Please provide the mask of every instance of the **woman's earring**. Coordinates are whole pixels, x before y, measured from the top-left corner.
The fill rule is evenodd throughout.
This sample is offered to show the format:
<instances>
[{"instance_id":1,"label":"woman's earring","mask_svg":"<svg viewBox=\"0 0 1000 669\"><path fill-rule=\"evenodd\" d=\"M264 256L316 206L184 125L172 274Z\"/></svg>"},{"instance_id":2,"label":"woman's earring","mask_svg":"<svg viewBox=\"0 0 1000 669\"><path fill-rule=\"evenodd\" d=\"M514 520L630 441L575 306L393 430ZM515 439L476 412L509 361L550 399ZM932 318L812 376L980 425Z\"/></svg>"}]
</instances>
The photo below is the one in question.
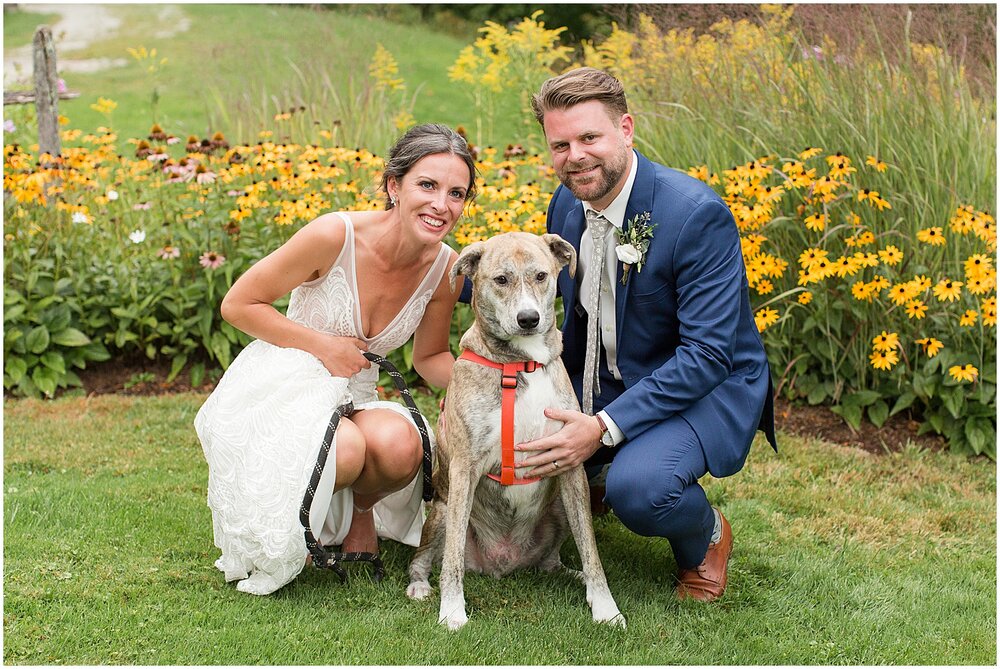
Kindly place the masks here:
<instances>
[{"instance_id":1,"label":"woman's earring","mask_svg":"<svg viewBox=\"0 0 1000 669\"><path fill-rule=\"evenodd\" d=\"M397 203L397 200L395 196L391 195L390 194L389 200L390 198L390 203L392 207L395 207Z\"/></svg>"}]
</instances>

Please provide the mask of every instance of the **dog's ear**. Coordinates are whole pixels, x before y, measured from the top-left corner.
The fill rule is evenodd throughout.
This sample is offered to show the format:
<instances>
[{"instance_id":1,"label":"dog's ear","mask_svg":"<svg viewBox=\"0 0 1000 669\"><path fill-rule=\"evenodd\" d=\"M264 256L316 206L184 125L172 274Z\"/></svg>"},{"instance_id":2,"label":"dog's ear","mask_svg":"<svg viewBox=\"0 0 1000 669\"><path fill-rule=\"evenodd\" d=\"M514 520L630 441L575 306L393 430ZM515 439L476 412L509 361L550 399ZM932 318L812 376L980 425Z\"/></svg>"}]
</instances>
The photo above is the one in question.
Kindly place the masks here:
<instances>
[{"instance_id":1,"label":"dog's ear","mask_svg":"<svg viewBox=\"0 0 1000 669\"><path fill-rule=\"evenodd\" d=\"M577 259L577 255L576 251L572 245L557 234L548 233L541 236L544 242L548 245L560 268L567 265L569 266L569 274L571 278L575 276Z\"/></svg>"},{"instance_id":2,"label":"dog's ear","mask_svg":"<svg viewBox=\"0 0 1000 669\"><path fill-rule=\"evenodd\" d=\"M460 275L471 278L474 274L481 259L484 248L484 242L476 242L464 248L460 253L458 258L453 265L449 273L449 284L452 291L456 290L455 289L457 275Z\"/></svg>"}]
</instances>

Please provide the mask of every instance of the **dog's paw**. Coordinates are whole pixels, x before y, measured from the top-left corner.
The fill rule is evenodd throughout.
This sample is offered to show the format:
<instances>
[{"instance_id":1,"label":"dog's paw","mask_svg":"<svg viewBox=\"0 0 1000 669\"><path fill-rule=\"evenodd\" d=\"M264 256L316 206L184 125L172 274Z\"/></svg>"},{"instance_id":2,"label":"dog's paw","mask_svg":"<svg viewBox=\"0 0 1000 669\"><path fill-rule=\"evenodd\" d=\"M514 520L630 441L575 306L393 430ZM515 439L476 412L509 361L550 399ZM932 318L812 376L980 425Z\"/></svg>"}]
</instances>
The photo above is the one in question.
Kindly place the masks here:
<instances>
[{"instance_id":1,"label":"dog's paw","mask_svg":"<svg viewBox=\"0 0 1000 669\"><path fill-rule=\"evenodd\" d=\"M447 626L450 631L456 631L460 629L468 622L468 616L463 612L460 614L454 614L451 616L439 620L440 624Z\"/></svg>"},{"instance_id":2,"label":"dog's paw","mask_svg":"<svg viewBox=\"0 0 1000 669\"><path fill-rule=\"evenodd\" d=\"M613 598L609 597L596 597L592 607L593 620L596 622L604 623L622 628L626 628L626 622L624 617L620 612Z\"/></svg>"},{"instance_id":3,"label":"dog's paw","mask_svg":"<svg viewBox=\"0 0 1000 669\"><path fill-rule=\"evenodd\" d=\"M463 627L468 621L468 617L465 610L464 603L460 604L450 604L442 600L441 606L439 612L439 623L447 626L450 631L456 631Z\"/></svg>"},{"instance_id":4,"label":"dog's paw","mask_svg":"<svg viewBox=\"0 0 1000 669\"><path fill-rule=\"evenodd\" d=\"M409 584L406 590L407 597L414 600L423 600L432 592L432 588L427 581L414 581Z\"/></svg>"}]
</instances>

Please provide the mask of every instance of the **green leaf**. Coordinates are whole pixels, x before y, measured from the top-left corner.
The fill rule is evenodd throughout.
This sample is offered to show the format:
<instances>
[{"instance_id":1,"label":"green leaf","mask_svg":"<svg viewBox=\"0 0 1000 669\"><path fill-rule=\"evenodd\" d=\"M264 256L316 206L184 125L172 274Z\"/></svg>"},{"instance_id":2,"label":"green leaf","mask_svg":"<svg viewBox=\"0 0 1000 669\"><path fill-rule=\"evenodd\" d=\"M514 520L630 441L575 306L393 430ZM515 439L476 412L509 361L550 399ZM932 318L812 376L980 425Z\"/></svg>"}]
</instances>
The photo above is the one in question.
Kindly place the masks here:
<instances>
[{"instance_id":1,"label":"green leaf","mask_svg":"<svg viewBox=\"0 0 1000 669\"><path fill-rule=\"evenodd\" d=\"M823 402L827 398L828 394L825 384L819 384L810 391L807 396L807 402L811 405L817 405Z\"/></svg>"},{"instance_id":2,"label":"green leaf","mask_svg":"<svg viewBox=\"0 0 1000 669\"><path fill-rule=\"evenodd\" d=\"M173 358L172 363L171 370L167 378L167 382L172 382L183 369L187 362L188 357L185 353L181 355L178 355Z\"/></svg>"},{"instance_id":3,"label":"green leaf","mask_svg":"<svg viewBox=\"0 0 1000 669\"><path fill-rule=\"evenodd\" d=\"M23 303L4 308L4 322L13 322L20 318L25 312L27 308Z\"/></svg>"},{"instance_id":4,"label":"green leaf","mask_svg":"<svg viewBox=\"0 0 1000 669\"><path fill-rule=\"evenodd\" d=\"M47 367L41 365L34 368L31 375L31 379L41 392L50 397L53 395L57 387L58 378L56 372Z\"/></svg>"},{"instance_id":5,"label":"green leaf","mask_svg":"<svg viewBox=\"0 0 1000 669\"><path fill-rule=\"evenodd\" d=\"M27 350L37 354L46 350L50 342L50 336L47 328L43 325L39 325L28 332L26 339Z\"/></svg>"},{"instance_id":6,"label":"green leaf","mask_svg":"<svg viewBox=\"0 0 1000 669\"><path fill-rule=\"evenodd\" d=\"M27 365L23 358L15 356L8 356L6 360L4 369L6 374L10 377L10 381L11 385L19 383L27 371Z\"/></svg>"},{"instance_id":7,"label":"green leaf","mask_svg":"<svg viewBox=\"0 0 1000 669\"><path fill-rule=\"evenodd\" d=\"M988 435L982 428L983 422L987 423L986 427L989 428L988 421L981 421L981 419L973 419L966 422L965 427L965 436L969 443L972 449L977 455L982 453L986 446Z\"/></svg>"},{"instance_id":8,"label":"green leaf","mask_svg":"<svg viewBox=\"0 0 1000 669\"><path fill-rule=\"evenodd\" d=\"M954 419L959 419L962 414L962 409L965 402L964 391L962 387L958 386L942 390L941 394L941 398L945 407Z\"/></svg>"},{"instance_id":9,"label":"green leaf","mask_svg":"<svg viewBox=\"0 0 1000 669\"><path fill-rule=\"evenodd\" d=\"M216 331L212 336L210 346L211 351L214 357L224 369L228 368L231 361L231 344L221 331Z\"/></svg>"},{"instance_id":10,"label":"green leaf","mask_svg":"<svg viewBox=\"0 0 1000 669\"><path fill-rule=\"evenodd\" d=\"M59 375L64 375L66 372L66 367L64 359L62 355L55 351L49 351L43 354L42 353L40 360L42 364L55 372Z\"/></svg>"},{"instance_id":11,"label":"green leaf","mask_svg":"<svg viewBox=\"0 0 1000 669\"><path fill-rule=\"evenodd\" d=\"M832 412L841 416L847 422L850 427L856 431L860 426L862 418L862 409L857 406L843 404L836 406L830 408Z\"/></svg>"},{"instance_id":12,"label":"green leaf","mask_svg":"<svg viewBox=\"0 0 1000 669\"><path fill-rule=\"evenodd\" d=\"M190 372L190 380L191 386L195 388L200 387L203 381L205 372L204 363L198 362L193 365Z\"/></svg>"},{"instance_id":13,"label":"green leaf","mask_svg":"<svg viewBox=\"0 0 1000 669\"><path fill-rule=\"evenodd\" d=\"M876 391L868 390L862 390L845 396L842 400L844 404L860 407L864 407L870 405L880 398L881 394Z\"/></svg>"},{"instance_id":14,"label":"green leaf","mask_svg":"<svg viewBox=\"0 0 1000 669\"><path fill-rule=\"evenodd\" d=\"M889 408L886 402L882 400L879 400L867 408L869 419L876 428L881 428L888 418L889 414Z\"/></svg>"},{"instance_id":15,"label":"green leaf","mask_svg":"<svg viewBox=\"0 0 1000 669\"><path fill-rule=\"evenodd\" d=\"M73 347L84 346L91 343L91 339L78 329L72 328L66 328L52 335L52 342L60 346Z\"/></svg>"},{"instance_id":16,"label":"green leaf","mask_svg":"<svg viewBox=\"0 0 1000 669\"><path fill-rule=\"evenodd\" d=\"M910 391L906 391L897 399L888 416L892 416L910 407L916 399L916 395Z\"/></svg>"}]
</instances>

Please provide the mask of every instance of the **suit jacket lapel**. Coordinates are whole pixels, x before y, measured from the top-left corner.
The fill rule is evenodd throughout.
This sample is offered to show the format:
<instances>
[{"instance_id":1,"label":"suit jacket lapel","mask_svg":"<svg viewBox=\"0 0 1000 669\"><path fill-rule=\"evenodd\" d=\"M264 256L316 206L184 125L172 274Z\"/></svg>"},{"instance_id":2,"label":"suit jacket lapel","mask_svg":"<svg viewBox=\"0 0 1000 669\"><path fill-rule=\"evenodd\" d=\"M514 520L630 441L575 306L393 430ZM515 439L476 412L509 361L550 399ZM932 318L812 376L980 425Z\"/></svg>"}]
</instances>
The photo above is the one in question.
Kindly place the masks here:
<instances>
[{"instance_id":1,"label":"suit jacket lapel","mask_svg":"<svg viewBox=\"0 0 1000 669\"><path fill-rule=\"evenodd\" d=\"M567 213L560 235L576 249L579 250L585 222L584 210L581 202L577 200ZM563 290L563 301L564 309L568 318L570 309L575 309L577 297L577 281L570 276L567 289Z\"/></svg>"},{"instance_id":2,"label":"suit jacket lapel","mask_svg":"<svg viewBox=\"0 0 1000 669\"><path fill-rule=\"evenodd\" d=\"M622 230L623 235L627 234L632 220L638 215L645 212L653 212L653 193L655 178L655 169L652 163L636 150L635 155L638 161L637 172L629 198ZM626 285L622 286L621 281L624 273L622 263L618 261L616 276L616 320L617 348L621 351L621 338L623 330L623 325L628 302L627 298L634 281L635 267L630 272L630 278Z\"/></svg>"}]
</instances>

